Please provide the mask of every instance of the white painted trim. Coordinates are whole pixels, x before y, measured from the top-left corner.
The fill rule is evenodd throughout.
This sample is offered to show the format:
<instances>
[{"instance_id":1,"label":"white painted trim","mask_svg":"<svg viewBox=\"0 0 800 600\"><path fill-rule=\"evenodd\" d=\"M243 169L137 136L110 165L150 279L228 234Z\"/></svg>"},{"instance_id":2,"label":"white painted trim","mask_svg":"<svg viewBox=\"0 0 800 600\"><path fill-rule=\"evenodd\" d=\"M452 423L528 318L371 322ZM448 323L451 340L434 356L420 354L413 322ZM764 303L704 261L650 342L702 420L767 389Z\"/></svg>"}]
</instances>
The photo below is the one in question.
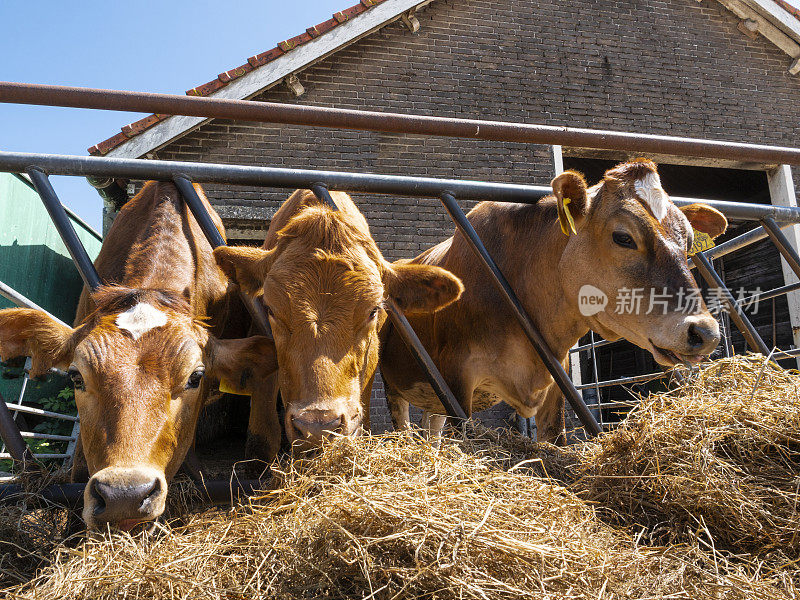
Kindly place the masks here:
<instances>
[{"instance_id":1,"label":"white painted trim","mask_svg":"<svg viewBox=\"0 0 800 600\"><path fill-rule=\"evenodd\" d=\"M302 45L235 80L208 97L227 99L248 99L279 82L285 77L312 64L378 30L408 11L428 4L431 0L387 0L307 43ZM107 156L130 158L138 158L157 149L197 127L210 119L177 115L172 116L137 135L108 152Z\"/></svg>"},{"instance_id":2,"label":"white painted trim","mask_svg":"<svg viewBox=\"0 0 800 600\"><path fill-rule=\"evenodd\" d=\"M800 40L800 20L790 13L777 3L771 0L745 0L743 1L757 10L762 11L769 16L771 22L796 40Z\"/></svg>"},{"instance_id":3,"label":"white painted trim","mask_svg":"<svg viewBox=\"0 0 800 600\"><path fill-rule=\"evenodd\" d=\"M771 203L776 206L798 207L791 169L788 165L781 165L775 169L767 173ZM790 322L792 329L794 344L796 348L800 348L800 290L786 294L789 310ZM781 229L796 250L800 250L800 225L792 225ZM798 277L782 256L781 265L786 285L797 282ZM800 357L798 357L798 365L800 368Z\"/></svg>"},{"instance_id":4,"label":"white painted trim","mask_svg":"<svg viewBox=\"0 0 800 600\"><path fill-rule=\"evenodd\" d=\"M795 59L800 57L800 22L776 3L771 0L718 0L725 8L734 13L738 18L757 21L759 33L790 57Z\"/></svg>"}]
</instances>

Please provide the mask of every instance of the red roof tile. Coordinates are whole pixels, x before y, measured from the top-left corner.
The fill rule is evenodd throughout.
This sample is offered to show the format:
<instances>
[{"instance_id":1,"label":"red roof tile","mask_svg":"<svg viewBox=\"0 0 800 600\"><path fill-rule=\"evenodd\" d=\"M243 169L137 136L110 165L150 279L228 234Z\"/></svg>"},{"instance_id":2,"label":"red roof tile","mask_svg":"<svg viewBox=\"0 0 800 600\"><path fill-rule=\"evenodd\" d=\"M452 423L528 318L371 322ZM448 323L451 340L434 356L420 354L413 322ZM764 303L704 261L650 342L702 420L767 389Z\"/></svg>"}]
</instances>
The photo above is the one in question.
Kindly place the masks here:
<instances>
[{"instance_id":1,"label":"red roof tile","mask_svg":"<svg viewBox=\"0 0 800 600\"><path fill-rule=\"evenodd\" d=\"M792 15L800 21L800 9L790 4L784 0L775 0L775 2Z\"/></svg>"},{"instance_id":2,"label":"red roof tile","mask_svg":"<svg viewBox=\"0 0 800 600\"><path fill-rule=\"evenodd\" d=\"M195 96L208 96L249 72L308 42L327 33L339 25L365 12L386 0L361 0L359 4L334 14L332 19L327 20L290 39L280 42L278 46L247 59L247 63L218 75L216 79L186 91L186 95ZM131 138L136 136L168 117L170 115L151 115L123 127L120 133L89 148L88 152L93 155L103 155Z\"/></svg>"}]
</instances>

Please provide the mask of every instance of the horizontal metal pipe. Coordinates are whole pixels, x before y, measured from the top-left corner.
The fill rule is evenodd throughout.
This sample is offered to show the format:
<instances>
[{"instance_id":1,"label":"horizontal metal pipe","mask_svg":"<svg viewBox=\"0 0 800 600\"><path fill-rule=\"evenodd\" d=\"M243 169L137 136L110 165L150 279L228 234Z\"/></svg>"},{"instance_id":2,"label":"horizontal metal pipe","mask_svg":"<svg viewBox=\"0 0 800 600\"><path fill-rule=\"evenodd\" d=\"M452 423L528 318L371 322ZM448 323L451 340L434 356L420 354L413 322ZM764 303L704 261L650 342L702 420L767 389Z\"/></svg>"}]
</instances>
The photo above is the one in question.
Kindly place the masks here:
<instances>
[{"instance_id":1,"label":"horizontal metal pipe","mask_svg":"<svg viewBox=\"0 0 800 600\"><path fill-rule=\"evenodd\" d=\"M71 455L62 453L57 454L53 454L45 453L43 454L37 453L35 454L31 454L32 458L37 460L48 459L64 459L71 458ZM0 453L0 459L10 459L14 457L11 454L7 453Z\"/></svg>"},{"instance_id":2,"label":"horizontal metal pipe","mask_svg":"<svg viewBox=\"0 0 800 600\"><path fill-rule=\"evenodd\" d=\"M617 379L583 384L576 386L578 390L601 388L627 384L637 383L660 379L668 376L672 373L668 371L661 373L653 373L621 378Z\"/></svg>"},{"instance_id":3,"label":"horizontal metal pipe","mask_svg":"<svg viewBox=\"0 0 800 600\"><path fill-rule=\"evenodd\" d=\"M439 198L444 191L452 193L461 200L485 200L501 202L535 203L553 192L549 186L543 186L375 174L236 165L224 165L195 162L168 161L65 155L0 152L0 172L18 172L37 167L50 175L111 176L145 180L153 179L167 181L180 174L197 183L223 182L228 185L259 186L292 189L302 188L309 189L322 181L329 190L411 197ZM676 205L681 206L701 202L716 208L732 219L756 220L769 217L781 223L800 223L800 209L796 208L728 202L694 198L672 198Z\"/></svg>"},{"instance_id":4,"label":"horizontal metal pipe","mask_svg":"<svg viewBox=\"0 0 800 600\"><path fill-rule=\"evenodd\" d=\"M786 285L754 295L737 302L737 305L743 308L759 302L778 297L800 289L800 282Z\"/></svg>"},{"instance_id":5,"label":"horizontal metal pipe","mask_svg":"<svg viewBox=\"0 0 800 600\"><path fill-rule=\"evenodd\" d=\"M243 498L261 490L268 488L267 482L256 480L231 481L227 480L208 480L201 483L194 482L195 489L201 493L203 501L213 503L229 503L235 498ZM82 501L85 483L68 483L70 484L51 485L34 494L47 501L70 507L78 506ZM26 493L22 486L15 484L0 485L0 503L9 504L16 502Z\"/></svg>"},{"instance_id":6,"label":"horizontal metal pipe","mask_svg":"<svg viewBox=\"0 0 800 600\"><path fill-rule=\"evenodd\" d=\"M53 418L75 422L78 421L78 416L66 415L40 409L24 405L6 403L8 407L15 412L20 412L45 417Z\"/></svg>"},{"instance_id":7,"label":"horizontal metal pipe","mask_svg":"<svg viewBox=\"0 0 800 600\"><path fill-rule=\"evenodd\" d=\"M61 325L68 326L68 325L50 313L28 298L1 281L0 282L0 296L4 297L19 307L34 309L45 313L50 318Z\"/></svg>"},{"instance_id":8,"label":"horizontal metal pipe","mask_svg":"<svg viewBox=\"0 0 800 600\"><path fill-rule=\"evenodd\" d=\"M22 431L21 434L22 438L41 439L57 441L72 441L76 439L72 436L64 435L52 434L48 434L36 432L32 432Z\"/></svg>"},{"instance_id":9,"label":"horizontal metal pipe","mask_svg":"<svg viewBox=\"0 0 800 600\"><path fill-rule=\"evenodd\" d=\"M424 116L254 101L35 84L0 82L0 102L204 117L356 130L542 144L735 160L759 163L800 165L800 149L709 140L530 124Z\"/></svg>"},{"instance_id":10,"label":"horizontal metal pipe","mask_svg":"<svg viewBox=\"0 0 800 600\"><path fill-rule=\"evenodd\" d=\"M574 347L570 349L570 353L574 353L589 350L591 350L593 346L595 349L616 343L623 340L607 340L601 339L596 342Z\"/></svg>"},{"instance_id":11,"label":"horizontal metal pipe","mask_svg":"<svg viewBox=\"0 0 800 600\"><path fill-rule=\"evenodd\" d=\"M82 176L95 175L137 179L171 181L176 174L180 174L197 183L221 182L229 185L260 186L290 189L309 188L323 181L330 190L437 198L444 190L452 190L465 200L489 200L510 202L533 203L552 192L551 187L525 185L372 174L238 165L223 165L207 163L64 155L0 152L0 171L19 172L34 166L52 175L69 175Z\"/></svg>"}]
</instances>

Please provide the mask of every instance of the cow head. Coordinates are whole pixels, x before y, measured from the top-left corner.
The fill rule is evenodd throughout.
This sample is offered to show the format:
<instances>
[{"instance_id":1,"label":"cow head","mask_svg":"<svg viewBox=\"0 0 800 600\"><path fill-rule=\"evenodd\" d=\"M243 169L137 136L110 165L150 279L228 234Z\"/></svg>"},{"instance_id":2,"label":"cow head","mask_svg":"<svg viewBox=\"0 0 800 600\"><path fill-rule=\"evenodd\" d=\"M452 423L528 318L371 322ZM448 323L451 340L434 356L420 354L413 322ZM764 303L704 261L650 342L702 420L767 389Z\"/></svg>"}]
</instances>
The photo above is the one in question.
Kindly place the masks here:
<instances>
[{"instance_id":1,"label":"cow head","mask_svg":"<svg viewBox=\"0 0 800 600\"><path fill-rule=\"evenodd\" d=\"M719 341L719 325L706 308L689 268L687 254L693 243L695 230L716 237L726 231L727 221L719 211L702 204L694 204L680 209L674 205L662 188L655 164L648 160L640 159L623 163L606 172L602 181L588 189L581 175L571 171L564 172L552 181L561 228L569 237L560 259L559 274L566 297L578 304L578 309L590 328L609 339L625 338L650 352L660 364L670 366L680 363L695 363L715 349Z\"/></svg>"},{"instance_id":2,"label":"cow head","mask_svg":"<svg viewBox=\"0 0 800 600\"><path fill-rule=\"evenodd\" d=\"M286 410L285 427L289 440L299 446L315 447L329 431L351 436L360 433L370 385L377 366L379 345L378 332L386 317L383 305L385 298L392 297L407 314L433 312L455 301L463 290L460 280L446 270L428 265L390 264L383 259L360 213L332 210L328 207L310 206L297 213L279 233L277 244L270 250L250 248L222 247L215 250L215 256L221 268L249 294L262 295L268 310L278 356L280 392Z\"/></svg>"},{"instance_id":3,"label":"cow head","mask_svg":"<svg viewBox=\"0 0 800 600\"><path fill-rule=\"evenodd\" d=\"M226 380L239 389L257 384L257 379L276 370L274 346L265 336L234 340L219 340L210 335L203 323L194 319L185 298L161 291L106 287L92 295L97 309L76 329L59 324L40 311L25 309L0 310L0 354L5 359L28 355L32 357L31 376L42 375L53 367L67 371L73 382L81 427L80 438L90 475L84 496L84 519L90 528L110 524L125 529L157 517L163 512L167 493L167 482L176 473L193 441L197 420L213 380Z\"/></svg>"}]
</instances>

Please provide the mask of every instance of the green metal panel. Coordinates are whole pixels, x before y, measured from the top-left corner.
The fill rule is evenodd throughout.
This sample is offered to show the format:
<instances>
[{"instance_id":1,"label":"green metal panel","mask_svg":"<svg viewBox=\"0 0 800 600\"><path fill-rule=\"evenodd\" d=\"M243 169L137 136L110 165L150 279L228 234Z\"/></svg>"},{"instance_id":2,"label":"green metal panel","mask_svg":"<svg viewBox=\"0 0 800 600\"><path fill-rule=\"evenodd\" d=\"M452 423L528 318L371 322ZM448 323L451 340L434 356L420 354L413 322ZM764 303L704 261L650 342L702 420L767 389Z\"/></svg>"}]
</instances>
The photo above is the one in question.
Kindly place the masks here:
<instances>
[{"instance_id":1,"label":"green metal panel","mask_svg":"<svg viewBox=\"0 0 800 600\"><path fill-rule=\"evenodd\" d=\"M0 279L70 325L74 318L82 285L82 281L69 255L37 194L25 179L11 174L0 173ZM99 237L78 219L73 218L72 222L90 257L95 259L102 245ZM12 306L6 299L0 297L0 309Z\"/></svg>"},{"instance_id":2,"label":"green metal panel","mask_svg":"<svg viewBox=\"0 0 800 600\"><path fill-rule=\"evenodd\" d=\"M83 283L42 202L25 177L0 172L0 279L13 288L67 323L72 325ZM71 218L72 222L90 257L95 260L101 246L101 238L79 219ZM65 385L63 381L54 381L29 382L26 398L30 400L52 395ZM6 400L16 402L21 386L21 379L0 379L0 392ZM4 298L0 296L0 308L9 308L15 306ZM8 372L20 373L19 369L12 369Z\"/></svg>"}]
</instances>

